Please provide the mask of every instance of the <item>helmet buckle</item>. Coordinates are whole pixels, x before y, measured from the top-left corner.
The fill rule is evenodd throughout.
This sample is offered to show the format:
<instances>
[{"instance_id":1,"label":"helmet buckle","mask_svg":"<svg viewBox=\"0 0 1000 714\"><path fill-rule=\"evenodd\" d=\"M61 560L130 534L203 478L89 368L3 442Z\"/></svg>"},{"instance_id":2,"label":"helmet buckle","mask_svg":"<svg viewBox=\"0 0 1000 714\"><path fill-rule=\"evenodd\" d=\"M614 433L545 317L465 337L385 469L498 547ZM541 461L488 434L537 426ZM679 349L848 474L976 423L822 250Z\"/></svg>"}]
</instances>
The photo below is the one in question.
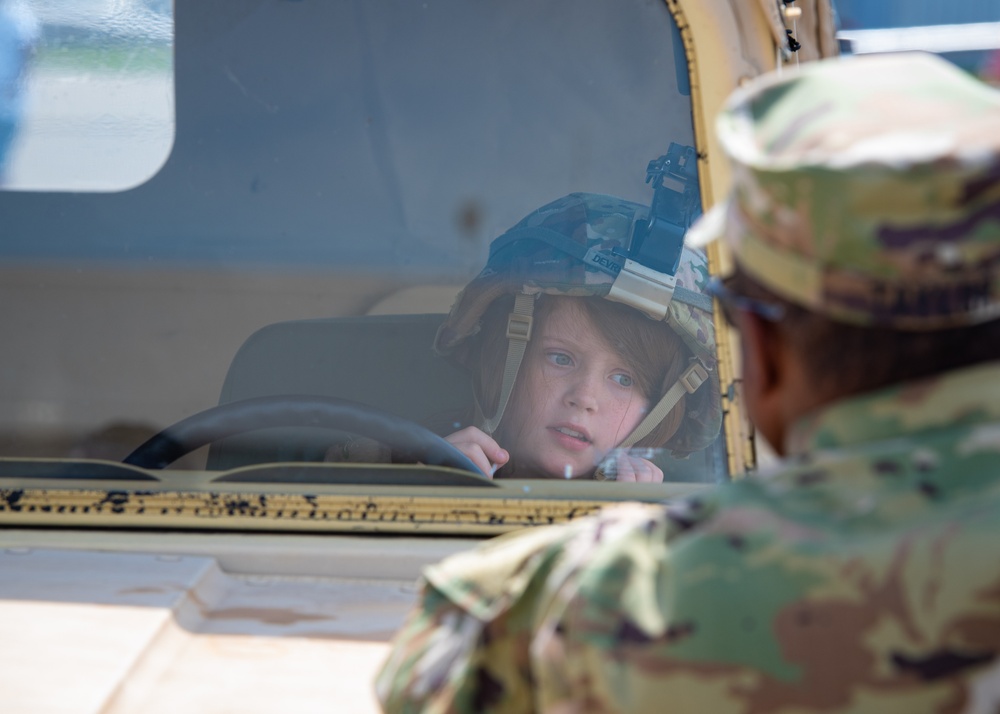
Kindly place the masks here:
<instances>
[{"instance_id":1,"label":"helmet buckle","mask_svg":"<svg viewBox=\"0 0 1000 714\"><path fill-rule=\"evenodd\" d=\"M695 361L680 377L678 381L689 394L693 394L699 387L707 381L709 376L708 372L700 362Z\"/></svg>"},{"instance_id":2,"label":"helmet buckle","mask_svg":"<svg viewBox=\"0 0 1000 714\"><path fill-rule=\"evenodd\" d=\"M510 313L508 320L506 335L508 339L515 339L523 341L529 341L531 336L533 321L532 315L523 315L515 313Z\"/></svg>"}]
</instances>

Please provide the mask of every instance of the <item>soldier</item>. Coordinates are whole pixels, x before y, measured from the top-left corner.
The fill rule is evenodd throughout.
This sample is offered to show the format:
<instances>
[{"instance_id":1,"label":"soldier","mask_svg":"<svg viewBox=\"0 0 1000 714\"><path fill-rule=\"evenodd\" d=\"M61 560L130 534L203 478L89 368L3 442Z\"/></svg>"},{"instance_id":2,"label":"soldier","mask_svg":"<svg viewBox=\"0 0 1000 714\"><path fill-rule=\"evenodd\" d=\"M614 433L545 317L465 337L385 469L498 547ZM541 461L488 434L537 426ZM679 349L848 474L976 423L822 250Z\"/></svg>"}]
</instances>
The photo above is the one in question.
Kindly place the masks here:
<instances>
[{"instance_id":1,"label":"soldier","mask_svg":"<svg viewBox=\"0 0 1000 714\"><path fill-rule=\"evenodd\" d=\"M692 230L695 240L724 239L732 249L737 271L715 285L718 299L740 334L746 402L760 432L785 459L776 470L669 506L629 505L563 526L524 531L497 539L428 570L421 602L400 633L376 685L387 712L997 712L1000 701L1000 353L1000 94L935 57L915 56L834 59L759 79L733 95L717 122L720 140L734 168L732 194Z\"/></svg>"}]
</instances>

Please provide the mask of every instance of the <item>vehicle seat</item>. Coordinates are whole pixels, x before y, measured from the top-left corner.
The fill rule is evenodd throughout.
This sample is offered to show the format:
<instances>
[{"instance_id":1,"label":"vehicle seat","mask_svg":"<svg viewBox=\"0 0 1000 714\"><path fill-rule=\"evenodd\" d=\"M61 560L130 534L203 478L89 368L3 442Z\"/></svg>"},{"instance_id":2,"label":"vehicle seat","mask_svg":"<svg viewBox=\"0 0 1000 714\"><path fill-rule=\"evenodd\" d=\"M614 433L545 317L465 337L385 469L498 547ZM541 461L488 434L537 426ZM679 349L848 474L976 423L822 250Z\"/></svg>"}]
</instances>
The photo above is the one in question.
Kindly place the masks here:
<instances>
[{"instance_id":1,"label":"vehicle seat","mask_svg":"<svg viewBox=\"0 0 1000 714\"><path fill-rule=\"evenodd\" d=\"M292 321L271 324L253 333L238 350L230 366L221 393L220 404L256 397L288 394L340 397L372 406L421 424L442 436L454 430L455 421L472 405L471 379L465 372L434 352L432 346L437 329L446 316L442 313L417 315L389 315ZM321 461L330 446L351 439L353 435L321 429L283 427L263 430L218 441L209 449L207 469L226 470L259 462Z\"/></svg>"}]
</instances>

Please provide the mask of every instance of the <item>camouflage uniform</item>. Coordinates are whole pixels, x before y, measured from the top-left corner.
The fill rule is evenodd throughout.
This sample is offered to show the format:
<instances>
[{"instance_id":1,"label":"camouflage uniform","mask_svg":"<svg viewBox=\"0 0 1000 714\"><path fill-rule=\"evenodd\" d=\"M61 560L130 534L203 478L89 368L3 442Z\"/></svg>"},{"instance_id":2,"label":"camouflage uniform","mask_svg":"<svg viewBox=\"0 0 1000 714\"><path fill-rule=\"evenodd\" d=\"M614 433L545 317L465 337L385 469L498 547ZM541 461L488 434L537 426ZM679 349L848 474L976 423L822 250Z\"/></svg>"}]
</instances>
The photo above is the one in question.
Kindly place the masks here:
<instances>
[{"instance_id":1,"label":"camouflage uniform","mask_svg":"<svg viewBox=\"0 0 1000 714\"><path fill-rule=\"evenodd\" d=\"M776 471L666 506L624 505L572 524L510 534L428 569L421 607L410 616L376 685L389 712L815 712L1000 712L1000 403L1000 363L994 361L835 402L795 424L785 446L790 458ZM704 236L725 235L743 269L783 297L841 320L919 330L971 324L997 315L996 258L1000 244L1000 96L933 58L856 58L823 63L759 81L734 95L719 121L722 143L734 164L734 191L699 227Z\"/></svg>"}]
</instances>

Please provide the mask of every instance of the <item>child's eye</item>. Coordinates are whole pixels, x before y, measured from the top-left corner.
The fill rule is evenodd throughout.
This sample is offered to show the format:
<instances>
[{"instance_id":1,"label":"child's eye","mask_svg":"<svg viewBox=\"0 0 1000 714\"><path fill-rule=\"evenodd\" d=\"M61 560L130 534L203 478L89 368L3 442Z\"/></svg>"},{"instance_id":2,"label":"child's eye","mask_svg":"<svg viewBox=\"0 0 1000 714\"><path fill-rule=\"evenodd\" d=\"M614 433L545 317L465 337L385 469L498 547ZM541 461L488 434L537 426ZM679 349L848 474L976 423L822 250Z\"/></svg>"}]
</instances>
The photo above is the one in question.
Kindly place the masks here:
<instances>
[{"instance_id":1,"label":"child's eye","mask_svg":"<svg viewBox=\"0 0 1000 714\"><path fill-rule=\"evenodd\" d=\"M617 382L620 386L625 387L629 387L633 386L633 378L627 374L620 373L613 375L612 379Z\"/></svg>"},{"instance_id":2,"label":"child's eye","mask_svg":"<svg viewBox=\"0 0 1000 714\"><path fill-rule=\"evenodd\" d=\"M558 366L570 366L572 363L570 356L564 353L556 352L548 353L548 359L554 364Z\"/></svg>"}]
</instances>

